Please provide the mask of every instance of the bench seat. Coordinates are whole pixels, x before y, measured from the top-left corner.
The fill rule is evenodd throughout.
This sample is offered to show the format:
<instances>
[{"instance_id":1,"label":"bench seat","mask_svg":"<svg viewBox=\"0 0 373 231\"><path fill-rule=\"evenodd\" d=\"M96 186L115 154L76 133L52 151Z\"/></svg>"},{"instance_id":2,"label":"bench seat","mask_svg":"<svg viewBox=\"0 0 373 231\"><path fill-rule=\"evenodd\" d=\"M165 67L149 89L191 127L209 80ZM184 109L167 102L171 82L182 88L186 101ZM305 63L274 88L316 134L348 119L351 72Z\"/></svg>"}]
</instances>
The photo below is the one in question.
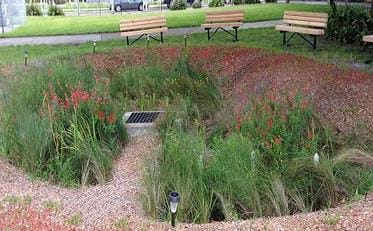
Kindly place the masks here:
<instances>
[{"instance_id":1,"label":"bench seat","mask_svg":"<svg viewBox=\"0 0 373 231\"><path fill-rule=\"evenodd\" d=\"M276 30L281 31L293 32L307 34L321 36L319 35L324 35L324 30L320 29L309 28L296 26L278 25L277 27L276 25Z\"/></svg>"},{"instance_id":2,"label":"bench seat","mask_svg":"<svg viewBox=\"0 0 373 231\"><path fill-rule=\"evenodd\" d=\"M369 43L373 43L373 35L368 35L363 37L363 41Z\"/></svg>"},{"instance_id":3,"label":"bench seat","mask_svg":"<svg viewBox=\"0 0 373 231\"><path fill-rule=\"evenodd\" d=\"M121 32L121 36L123 37L128 36L133 36L145 34L153 34L163 32L167 32L168 30L168 28L166 27L160 27L162 28L145 29L146 30L133 31Z\"/></svg>"},{"instance_id":4,"label":"bench seat","mask_svg":"<svg viewBox=\"0 0 373 231\"><path fill-rule=\"evenodd\" d=\"M226 22L224 23L206 23L201 25L201 26L203 29L210 28L228 27L238 27L242 26L243 23L236 23Z\"/></svg>"}]
</instances>

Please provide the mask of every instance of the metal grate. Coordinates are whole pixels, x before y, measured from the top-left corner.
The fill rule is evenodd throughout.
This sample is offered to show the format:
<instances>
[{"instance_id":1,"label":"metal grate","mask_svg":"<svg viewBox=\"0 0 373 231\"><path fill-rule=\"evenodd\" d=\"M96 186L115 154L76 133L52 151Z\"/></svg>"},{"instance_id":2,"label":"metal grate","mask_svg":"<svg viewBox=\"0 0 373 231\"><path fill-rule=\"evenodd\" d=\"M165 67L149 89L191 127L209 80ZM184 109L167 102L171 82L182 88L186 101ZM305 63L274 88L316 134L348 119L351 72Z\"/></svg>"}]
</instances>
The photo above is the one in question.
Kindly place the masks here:
<instances>
[{"instance_id":1,"label":"metal grate","mask_svg":"<svg viewBox=\"0 0 373 231\"><path fill-rule=\"evenodd\" d=\"M126 123L153 123L158 117L162 112L133 112L127 120Z\"/></svg>"}]
</instances>

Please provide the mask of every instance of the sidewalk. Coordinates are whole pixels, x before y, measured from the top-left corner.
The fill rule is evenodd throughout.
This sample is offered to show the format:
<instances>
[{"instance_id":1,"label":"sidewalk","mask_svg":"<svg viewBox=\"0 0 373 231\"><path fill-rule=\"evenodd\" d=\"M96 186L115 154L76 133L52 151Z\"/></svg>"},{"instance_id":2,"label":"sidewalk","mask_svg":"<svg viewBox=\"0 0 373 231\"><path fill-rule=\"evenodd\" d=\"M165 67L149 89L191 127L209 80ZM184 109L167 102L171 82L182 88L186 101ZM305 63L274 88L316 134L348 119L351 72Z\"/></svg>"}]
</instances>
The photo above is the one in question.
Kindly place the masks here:
<instances>
[{"instance_id":1,"label":"sidewalk","mask_svg":"<svg viewBox=\"0 0 373 231\"><path fill-rule=\"evenodd\" d=\"M120 32L115 32L111 33L100 33L92 34L72 35L50 36L23 37L11 38L0 38L0 46L11 46L34 45L43 45L66 44L78 44L85 43L91 41L105 41L109 40L120 39ZM206 32L199 27L191 27L187 28L170 28L166 35L179 35L197 33L201 33ZM277 20L273 21L269 21L255 22L244 23L241 29L273 27L280 24L282 20Z\"/></svg>"}]
</instances>

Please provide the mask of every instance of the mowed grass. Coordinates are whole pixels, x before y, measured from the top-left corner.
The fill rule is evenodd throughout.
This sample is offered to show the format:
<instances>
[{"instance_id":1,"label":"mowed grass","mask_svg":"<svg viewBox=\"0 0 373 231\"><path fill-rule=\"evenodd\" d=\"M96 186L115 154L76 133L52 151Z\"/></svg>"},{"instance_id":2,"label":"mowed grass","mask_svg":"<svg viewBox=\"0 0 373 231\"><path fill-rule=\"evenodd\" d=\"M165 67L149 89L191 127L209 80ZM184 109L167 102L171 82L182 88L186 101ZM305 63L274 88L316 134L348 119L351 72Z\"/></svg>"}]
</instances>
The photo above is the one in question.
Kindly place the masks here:
<instances>
[{"instance_id":1,"label":"mowed grass","mask_svg":"<svg viewBox=\"0 0 373 231\"><path fill-rule=\"evenodd\" d=\"M249 22L281 19L285 10L322 12L329 12L331 7L323 5L289 4L250 4L252 5L230 6L217 8L197 9L190 8L185 10L177 11L156 12L144 13L123 13L123 15L97 16L63 17L64 16L50 17L28 17L27 24L1 36L6 37L40 36L45 35L59 35L80 34L106 32L115 32L119 30L119 22L123 19L161 15L165 15L167 19L167 24L169 28L185 27L200 26L204 20L206 12L211 11L232 10L241 9L245 9L245 21Z\"/></svg>"},{"instance_id":2,"label":"mowed grass","mask_svg":"<svg viewBox=\"0 0 373 231\"><path fill-rule=\"evenodd\" d=\"M309 45L296 36L291 46L282 46L282 35L273 28L262 28L260 29L239 30L240 42L235 43L224 33L218 32L212 41L208 41L205 33L197 33L189 35L187 41L188 46L224 45L233 46L237 45L258 48L262 48L270 50L274 52L286 52L316 59L322 62L333 63L344 66L351 66L351 64L359 63L361 64L370 59L371 54L368 48L363 51L360 47L347 45L336 42L324 40L320 38L318 40L318 51L312 50ZM27 46L5 47L0 47L0 66L13 63L18 64L23 64L24 52L26 49L29 53L29 62L36 62L40 59L45 59L49 58L75 55L79 55L92 52L92 43L85 43L78 45L43 45ZM126 48L124 40L111 40L111 41L97 42L96 52L108 52L116 48ZM166 36L164 46L171 45L184 45L183 36ZM142 40L135 44L134 47L146 47L146 40ZM150 46L160 46L157 42L151 41ZM373 68L370 65L370 70Z\"/></svg>"}]
</instances>

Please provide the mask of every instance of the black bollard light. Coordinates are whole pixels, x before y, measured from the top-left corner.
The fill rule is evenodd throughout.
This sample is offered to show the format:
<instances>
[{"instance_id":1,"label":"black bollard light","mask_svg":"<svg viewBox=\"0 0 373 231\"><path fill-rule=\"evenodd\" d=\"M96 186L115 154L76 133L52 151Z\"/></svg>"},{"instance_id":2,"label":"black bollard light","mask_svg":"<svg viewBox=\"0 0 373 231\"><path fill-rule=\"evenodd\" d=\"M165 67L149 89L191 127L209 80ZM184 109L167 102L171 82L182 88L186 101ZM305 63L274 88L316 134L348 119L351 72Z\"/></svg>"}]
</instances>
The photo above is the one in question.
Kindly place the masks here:
<instances>
[{"instance_id":1,"label":"black bollard light","mask_svg":"<svg viewBox=\"0 0 373 231\"><path fill-rule=\"evenodd\" d=\"M24 52L24 66L27 66L28 64L28 52L26 49Z\"/></svg>"},{"instance_id":2,"label":"black bollard light","mask_svg":"<svg viewBox=\"0 0 373 231\"><path fill-rule=\"evenodd\" d=\"M184 34L184 46L187 47L187 34Z\"/></svg>"},{"instance_id":3,"label":"black bollard light","mask_svg":"<svg viewBox=\"0 0 373 231\"><path fill-rule=\"evenodd\" d=\"M178 204L180 201L180 196L178 192L171 192L169 195L170 208L171 212L171 223L172 227L175 227L176 214L177 210Z\"/></svg>"},{"instance_id":4,"label":"black bollard light","mask_svg":"<svg viewBox=\"0 0 373 231\"><path fill-rule=\"evenodd\" d=\"M93 42L93 53L95 53L96 47L97 44L95 40Z\"/></svg>"}]
</instances>

